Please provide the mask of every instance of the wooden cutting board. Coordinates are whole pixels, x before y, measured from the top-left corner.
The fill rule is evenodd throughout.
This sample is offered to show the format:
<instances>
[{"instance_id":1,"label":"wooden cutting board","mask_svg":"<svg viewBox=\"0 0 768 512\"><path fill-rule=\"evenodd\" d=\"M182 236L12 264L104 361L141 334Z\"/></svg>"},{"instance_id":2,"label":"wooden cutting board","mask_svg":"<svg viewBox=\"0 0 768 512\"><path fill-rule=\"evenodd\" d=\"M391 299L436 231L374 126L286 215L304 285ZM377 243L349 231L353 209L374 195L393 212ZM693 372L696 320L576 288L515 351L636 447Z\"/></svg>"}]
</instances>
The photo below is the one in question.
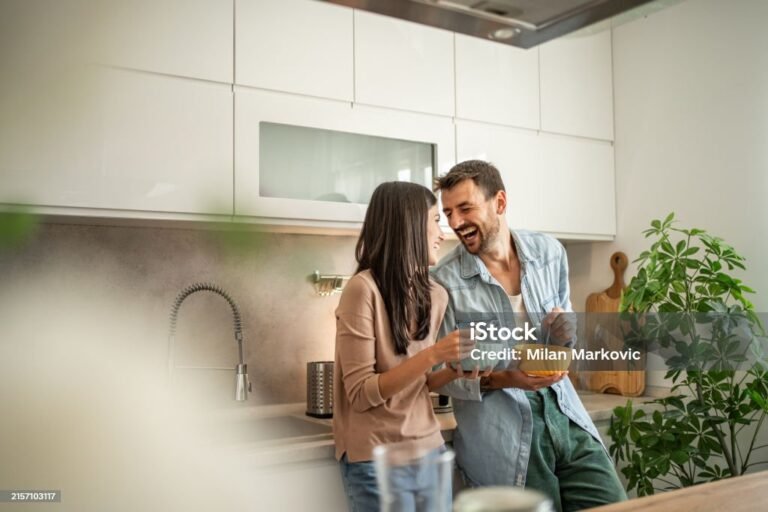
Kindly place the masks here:
<instances>
[{"instance_id":1,"label":"wooden cutting board","mask_svg":"<svg viewBox=\"0 0 768 512\"><path fill-rule=\"evenodd\" d=\"M604 347L610 350L620 350L623 344L619 335L620 331L618 313L620 308L622 291L625 287L624 280L624 273L628 264L628 257L622 252L615 252L610 259L610 265L614 273L614 281L610 287L601 292L590 294L586 301L586 341L587 347L594 350ZM628 370L625 362L614 362L605 369L600 371L579 372L579 381L582 387L596 392L619 394L626 396L640 396L645 390L645 370Z\"/></svg>"}]
</instances>

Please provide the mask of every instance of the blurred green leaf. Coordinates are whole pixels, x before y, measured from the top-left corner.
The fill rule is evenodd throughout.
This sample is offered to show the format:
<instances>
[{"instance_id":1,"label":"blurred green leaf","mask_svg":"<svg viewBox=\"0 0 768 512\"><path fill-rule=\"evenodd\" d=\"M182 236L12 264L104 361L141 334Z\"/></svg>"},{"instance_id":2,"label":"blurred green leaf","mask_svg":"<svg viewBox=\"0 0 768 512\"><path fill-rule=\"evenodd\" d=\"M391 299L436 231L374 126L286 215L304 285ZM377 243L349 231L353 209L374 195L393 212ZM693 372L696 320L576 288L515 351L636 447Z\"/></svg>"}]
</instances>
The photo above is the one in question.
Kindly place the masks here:
<instances>
[{"instance_id":1,"label":"blurred green leaf","mask_svg":"<svg viewBox=\"0 0 768 512\"><path fill-rule=\"evenodd\" d=\"M21 246L29 240L37 230L39 225L39 217L30 210L19 208L0 211L0 249L7 248L16 248Z\"/></svg>"}]
</instances>

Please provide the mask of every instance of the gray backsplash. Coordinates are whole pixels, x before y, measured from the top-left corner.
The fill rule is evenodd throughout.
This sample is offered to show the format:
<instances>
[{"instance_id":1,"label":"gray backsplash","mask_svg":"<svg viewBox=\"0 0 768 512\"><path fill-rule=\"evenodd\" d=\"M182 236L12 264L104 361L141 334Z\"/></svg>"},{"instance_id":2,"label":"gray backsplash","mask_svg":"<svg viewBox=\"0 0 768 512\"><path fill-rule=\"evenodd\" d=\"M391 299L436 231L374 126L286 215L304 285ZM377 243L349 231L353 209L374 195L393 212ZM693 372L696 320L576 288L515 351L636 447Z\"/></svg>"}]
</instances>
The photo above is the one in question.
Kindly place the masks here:
<instances>
[{"instance_id":1,"label":"gray backsplash","mask_svg":"<svg viewBox=\"0 0 768 512\"><path fill-rule=\"evenodd\" d=\"M56 364L75 372L87 372L87 364L127 364L119 387L151 373L154 377L167 375L170 362L173 387L221 406L233 405L234 368L237 358L231 311L220 296L203 291L187 298L180 311L174 353L168 354L168 321L173 300L186 285L202 281L214 282L226 289L241 308L245 341L245 356L254 392L247 405L304 402L306 361L333 359L337 295L326 297L316 295L309 276L314 272L348 274L353 272L356 237L141 227L103 226L44 223L22 244L13 248L0 246L0 355L17 358L20 367L32 364L55 345ZM586 294L597 289L589 265L592 243L569 245L573 308L581 312ZM455 247L456 241L445 241L440 255Z\"/></svg>"},{"instance_id":2,"label":"gray backsplash","mask_svg":"<svg viewBox=\"0 0 768 512\"><path fill-rule=\"evenodd\" d=\"M227 290L241 308L246 345L245 356L254 391L248 405L304 402L306 361L333 359L335 321L333 313L339 296L323 297L316 295L309 276L314 272L349 274L354 270L355 237L256 233L223 233L210 230L76 225L45 223L19 248L0 248L0 320L0 337L4 351L27 364L55 344L60 364L74 372L88 371L85 362L111 364L133 361L115 384L117 389L152 372L163 376L170 358L174 385L222 406L233 404L234 367L237 357L232 318L227 302L215 294L200 292L189 297L180 310L174 355L168 358L168 319L174 298L186 285L201 281L215 282ZM445 242L443 253L456 243Z\"/></svg>"},{"instance_id":3,"label":"gray backsplash","mask_svg":"<svg viewBox=\"0 0 768 512\"><path fill-rule=\"evenodd\" d=\"M245 354L255 392L250 403L275 403L304 401L305 362L333 358L335 322L333 312L339 296L317 297L308 276L316 269L329 273L351 273L354 269L354 237L342 237L254 233L228 235L208 230L44 224L22 246L0 251L0 303L10 306L3 309L4 325L0 332L11 336L13 320L52 322L59 325L54 334L47 330L47 341L38 329L26 329L27 347L49 343L72 343L72 360L89 356L76 353L86 337L99 346L116 346L119 354L138 355L142 371L166 371L168 360L168 319L174 298L185 286L198 281L212 281L228 291L241 308L246 346ZM237 357L232 318L227 302L215 294L200 292L189 297L180 310L173 366L233 369ZM234 381L232 370L174 370L174 380L229 401Z\"/></svg>"}]
</instances>

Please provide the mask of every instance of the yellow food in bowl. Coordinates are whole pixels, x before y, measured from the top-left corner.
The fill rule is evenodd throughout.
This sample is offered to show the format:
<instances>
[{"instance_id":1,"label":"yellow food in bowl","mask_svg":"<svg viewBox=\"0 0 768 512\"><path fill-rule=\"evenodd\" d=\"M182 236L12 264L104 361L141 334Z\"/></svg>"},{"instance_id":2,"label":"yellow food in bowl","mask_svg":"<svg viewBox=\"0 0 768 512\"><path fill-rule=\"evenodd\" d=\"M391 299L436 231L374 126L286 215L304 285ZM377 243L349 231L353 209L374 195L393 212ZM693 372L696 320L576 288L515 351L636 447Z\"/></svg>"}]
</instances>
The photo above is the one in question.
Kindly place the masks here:
<instances>
[{"instance_id":1,"label":"yellow food in bowl","mask_svg":"<svg viewBox=\"0 0 768 512\"><path fill-rule=\"evenodd\" d=\"M518 351L519 359L518 369L530 375L545 377L559 375L567 371L571 363L574 351L570 348L557 345L529 344L521 344L514 347Z\"/></svg>"},{"instance_id":2,"label":"yellow food in bowl","mask_svg":"<svg viewBox=\"0 0 768 512\"><path fill-rule=\"evenodd\" d=\"M559 376L566 372L562 371L539 370L530 370L526 372L528 375L542 377Z\"/></svg>"}]
</instances>

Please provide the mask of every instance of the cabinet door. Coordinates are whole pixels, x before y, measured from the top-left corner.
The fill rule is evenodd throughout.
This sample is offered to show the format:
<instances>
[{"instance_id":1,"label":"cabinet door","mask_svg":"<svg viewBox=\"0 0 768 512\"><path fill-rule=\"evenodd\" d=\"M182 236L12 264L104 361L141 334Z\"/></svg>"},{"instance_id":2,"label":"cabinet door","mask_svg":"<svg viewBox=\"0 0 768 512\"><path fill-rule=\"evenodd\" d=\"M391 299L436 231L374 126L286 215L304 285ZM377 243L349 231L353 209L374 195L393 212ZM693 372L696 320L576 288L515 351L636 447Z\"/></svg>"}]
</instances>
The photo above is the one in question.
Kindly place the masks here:
<instances>
[{"instance_id":1,"label":"cabinet door","mask_svg":"<svg viewBox=\"0 0 768 512\"><path fill-rule=\"evenodd\" d=\"M562 238L603 240L615 236L615 198L613 148L610 143L588 139L553 135L475 122L459 121L457 125L457 160L478 159L490 161L498 168L504 181L508 199L507 220L510 228L529 229L546 232Z\"/></svg>"},{"instance_id":2,"label":"cabinet door","mask_svg":"<svg viewBox=\"0 0 768 512\"><path fill-rule=\"evenodd\" d=\"M498 168L504 182L508 199L507 220L510 227L520 229L542 229L542 206L541 198L544 184L540 171L540 156L538 146L539 142L536 132L521 130L493 125L464 121L457 121L457 154L459 162L471 159L478 159L488 161Z\"/></svg>"},{"instance_id":3,"label":"cabinet door","mask_svg":"<svg viewBox=\"0 0 768 512\"><path fill-rule=\"evenodd\" d=\"M311 0L237 0L236 11L236 83L262 88L351 101L353 96L353 9Z\"/></svg>"},{"instance_id":4,"label":"cabinet door","mask_svg":"<svg viewBox=\"0 0 768 512\"><path fill-rule=\"evenodd\" d=\"M611 143L579 138L542 134L540 138L542 190L542 209L541 228L546 231L579 235L615 235L616 214L615 208L614 161L613 147Z\"/></svg>"},{"instance_id":5,"label":"cabinet door","mask_svg":"<svg viewBox=\"0 0 768 512\"><path fill-rule=\"evenodd\" d=\"M428 184L436 166L441 173L452 165L454 153L453 124L450 118L356 105L352 107L349 103L245 88L236 88L235 166L236 188L236 214L276 219L293 219L295 224L315 225L319 222L359 223L364 219L366 199L380 181L404 180ZM421 158L413 157L413 151L422 151Z\"/></svg>"},{"instance_id":6,"label":"cabinet door","mask_svg":"<svg viewBox=\"0 0 768 512\"><path fill-rule=\"evenodd\" d=\"M315 511L319 512L348 510L348 504L339 469L339 464L330 455L327 459L270 466L257 473L255 471L252 478L253 484L243 491L251 495L248 503L258 504L249 510L294 511Z\"/></svg>"},{"instance_id":7,"label":"cabinet door","mask_svg":"<svg viewBox=\"0 0 768 512\"><path fill-rule=\"evenodd\" d=\"M460 118L539 130L540 125L539 112L539 57L537 48L525 50L496 42L484 40L456 33L456 116Z\"/></svg>"},{"instance_id":8,"label":"cabinet door","mask_svg":"<svg viewBox=\"0 0 768 512\"><path fill-rule=\"evenodd\" d=\"M88 11L83 13L83 32L87 38L92 33L91 49L96 55L96 61L106 64L174 75L231 83L233 79L233 2L218 0L126 0L118 2L87 2Z\"/></svg>"},{"instance_id":9,"label":"cabinet door","mask_svg":"<svg viewBox=\"0 0 768 512\"><path fill-rule=\"evenodd\" d=\"M30 84L31 91L16 92L15 101L0 105L0 133L9 133L11 137L0 137L0 201L40 205L173 212L232 214L232 92L228 85L134 72L101 69L79 75L73 83L52 85Z\"/></svg>"},{"instance_id":10,"label":"cabinet door","mask_svg":"<svg viewBox=\"0 0 768 512\"><path fill-rule=\"evenodd\" d=\"M355 10L355 100L360 103L450 116L454 115L454 33L393 18Z\"/></svg>"},{"instance_id":11,"label":"cabinet door","mask_svg":"<svg viewBox=\"0 0 768 512\"><path fill-rule=\"evenodd\" d=\"M541 66L541 129L548 132L573 135L613 141L613 102L611 36L610 29L590 35L578 34L553 41L540 46Z\"/></svg>"}]
</instances>

